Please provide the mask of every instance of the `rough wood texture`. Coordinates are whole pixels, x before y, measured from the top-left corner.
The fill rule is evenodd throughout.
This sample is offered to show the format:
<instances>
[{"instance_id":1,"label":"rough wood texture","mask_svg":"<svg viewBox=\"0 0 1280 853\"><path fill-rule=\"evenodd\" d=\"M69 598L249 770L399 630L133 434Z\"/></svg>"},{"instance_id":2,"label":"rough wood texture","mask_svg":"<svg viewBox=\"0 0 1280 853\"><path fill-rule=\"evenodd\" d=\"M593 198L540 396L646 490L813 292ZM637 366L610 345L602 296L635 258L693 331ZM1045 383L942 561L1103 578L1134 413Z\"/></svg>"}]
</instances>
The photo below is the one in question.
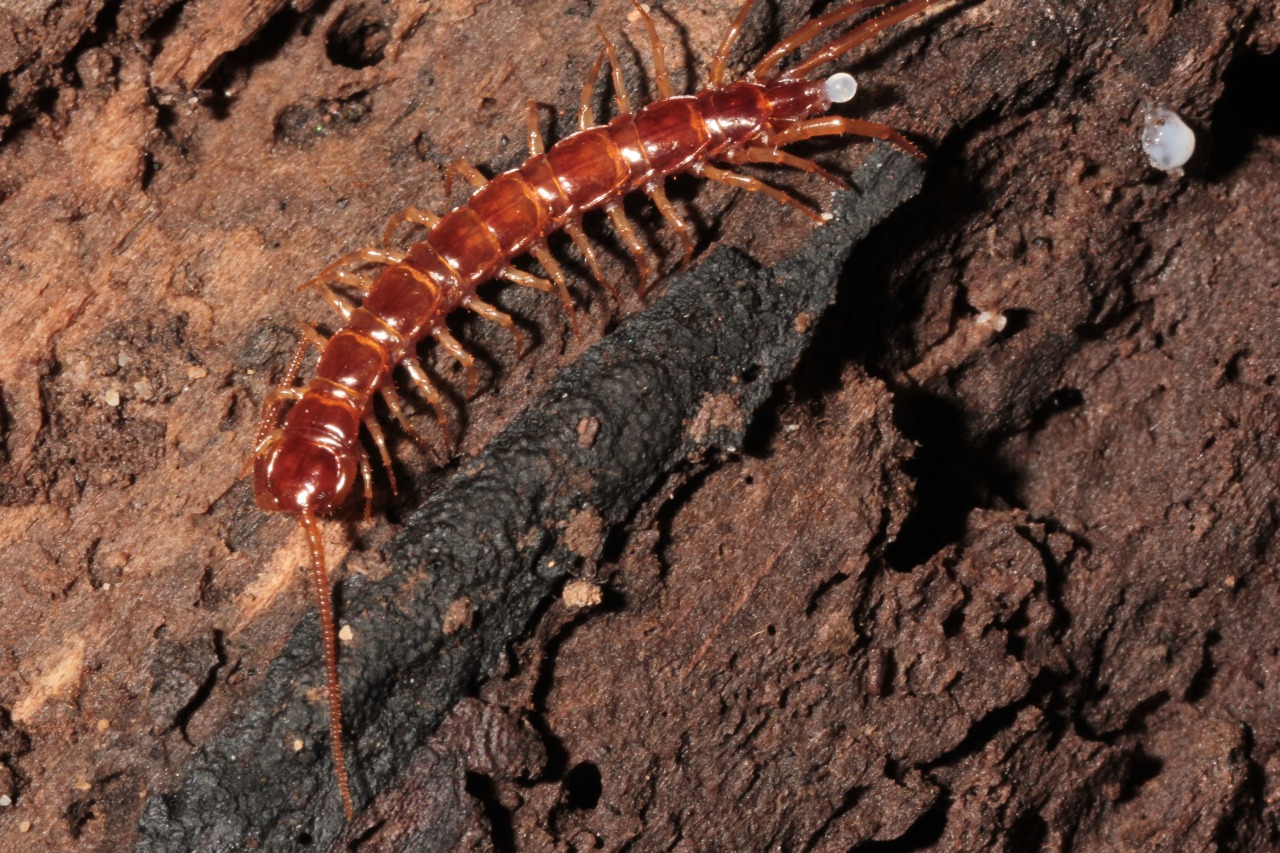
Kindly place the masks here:
<instances>
[{"instance_id":1,"label":"rough wood texture","mask_svg":"<svg viewBox=\"0 0 1280 853\"><path fill-rule=\"evenodd\" d=\"M646 494L523 542L544 570L488 600L459 599L416 537L453 488L408 441L397 442L403 494L386 505L391 522L327 524L329 553L346 561L344 683L365 701L351 714L357 788L374 803L345 833L368 849L1244 849L1280 843L1276 506L1280 245L1274 194L1280 115L1253 94L1280 86L1276 7L1262 1L1028 5L992 0L949 8L884 41L857 67L863 89L855 105L930 144L925 189L856 250L834 307L820 318L788 318L815 342L791 377L748 427L739 398L712 397L686 428L703 449ZM238 475L262 398L293 344L296 320L325 317L320 300L290 290L336 253L375 241L387 216L410 202L443 209L442 169L457 156L497 171L524 157L523 103L531 97L571 115L583 71L599 50L592 22L629 39L626 62L647 61L642 31L620 3L17 3L0 28L0 265L7 288L0 324L0 543L0 797L0 849L228 849L251 840L343 848L323 729L312 601L299 571L306 546L289 519L262 517ZM487 366L484 388L459 420L464 456L506 446L494 437L607 330L608 300L582 282L584 341L576 343L552 300L500 292L538 342L521 361L499 329L461 324ZM735 244L767 267L806 255L811 226L766 202L685 184L705 246ZM1198 130L1201 150L1183 177L1153 172L1138 146L1142 98L1169 102ZM671 64L701 72L737 2L663 4ZM242 754L243 786L203 805L222 835L165 834L195 780L219 791L219 756L246 736L294 766ZM802 18L809 4L786 4L758 16L742 48L748 55ZM427 568L412 595L394 595L413 559ZM850 174L868 150L825 147ZM452 672L453 691L398 685ZM417 670L392 669L396 634ZM492 530L519 523L495 500ZM588 420L575 441L607 440ZM489 548L476 536L450 547Z\"/></svg>"}]
</instances>

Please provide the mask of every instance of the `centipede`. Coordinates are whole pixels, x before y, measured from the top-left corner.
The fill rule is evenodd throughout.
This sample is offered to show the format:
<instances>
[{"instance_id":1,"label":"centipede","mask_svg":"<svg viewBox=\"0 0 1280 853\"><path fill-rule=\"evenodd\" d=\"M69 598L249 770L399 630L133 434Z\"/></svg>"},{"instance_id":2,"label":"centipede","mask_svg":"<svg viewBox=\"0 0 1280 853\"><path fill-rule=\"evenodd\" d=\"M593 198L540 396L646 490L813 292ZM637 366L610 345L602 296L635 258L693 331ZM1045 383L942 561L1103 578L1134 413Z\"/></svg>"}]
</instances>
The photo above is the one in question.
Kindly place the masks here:
<instances>
[{"instance_id":1,"label":"centipede","mask_svg":"<svg viewBox=\"0 0 1280 853\"><path fill-rule=\"evenodd\" d=\"M316 288L341 317L342 326L328 338L308 325L280 382L266 395L250 461L256 504L264 511L294 515L305 534L320 625L332 763L347 820L355 815L343 745L342 707L331 589L318 519L336 514L347 502L360 475L368 519L374 495L372 465L361 435L369 437L395 491L387 440L373 410L377 396L406 433L425 446L432 446L411 426L391 376L400 368L434 412L446 457L451 453L450 429L439 389L416 355L428 337L465 370L470 395L476 384L475 359L451 333L446 321L460 308L504 327L523 344L514 318L476 295L479 287L497 278L557 296L572 321L575 312L565 273L549 249L548 237L562 231L579 251L593 278L616 298L619 292L604 274L583 226L584 215L600 210L635 263L642 296L654 276L636 229L622 208L625 197L642 191L679 238L686 266L694 253L693 230L664 192L667 178L686 174L773 199L822 224L827 217L792 194L740 170L744 166L785 166L844 187L843 181L816 162L784 149L817 136L879 139L923 160L920 150L902 134L886 125L831 112L856 94L857 83L847 71L814 78L817 69L842 58L883 31L944 0L856 0L813 18L774 45L740 79L729 79L730 57L756 1L745 0L729 25L709 65L706 85L689 96L676 94L666 64L664 47L648 7L632 2L647 31L657 99L633 109L617 49L601 28L603 47L586 76L577 116L578 130L546 147L534 102L527 104L529 158L491 179L463 160L450 167L475 186L468 200L442 216L410 206L389 218L382 245L342 254L302 286ZM592 101L606 62L612 82L615 116L598 125ZM401 250L389 248L396 230L408 224L425 229L425 236ZM321 351L311 380L300 386L298 375L311 346ZM544 277L517 268L512 261L528 254L542 267ZM792 53L808 50L807 55L785 65Z\"/></svg>"}]
</instances>

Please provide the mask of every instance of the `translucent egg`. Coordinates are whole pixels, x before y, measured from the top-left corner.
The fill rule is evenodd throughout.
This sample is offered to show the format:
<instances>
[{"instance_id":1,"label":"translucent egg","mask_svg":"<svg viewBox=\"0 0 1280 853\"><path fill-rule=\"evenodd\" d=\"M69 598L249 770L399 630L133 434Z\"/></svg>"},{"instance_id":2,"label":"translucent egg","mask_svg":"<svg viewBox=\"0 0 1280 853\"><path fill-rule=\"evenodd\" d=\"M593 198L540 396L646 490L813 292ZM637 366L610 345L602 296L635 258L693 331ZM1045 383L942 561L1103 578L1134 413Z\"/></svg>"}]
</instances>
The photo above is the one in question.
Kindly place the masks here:
<instances>
[{"instance_id":1,"label":"translucent egg","mask_svg":"<svg viewBox=\"0 0 1280 853\"><path fill-rule=\"evenodd\" d=\"M825 95L833 103L844 103L850 101L857 92L857 80L849 73L841 72L833 75L825 81Z\"/></svg>"},{"instance_id":2,"label":"translucent egg","mask_svg":"<svg viewBox=\"0 0 1280 853\"><path fill-rule=\"evenodd\" d=\"M1147 106L1144 110L1144 124L1141 139L1141 144L1153 167L1166 171L1179 169L1188 162L1194 151L1195 145L1195 134L1176 113L1161 104Z\"/></svg>"}]
</instances>

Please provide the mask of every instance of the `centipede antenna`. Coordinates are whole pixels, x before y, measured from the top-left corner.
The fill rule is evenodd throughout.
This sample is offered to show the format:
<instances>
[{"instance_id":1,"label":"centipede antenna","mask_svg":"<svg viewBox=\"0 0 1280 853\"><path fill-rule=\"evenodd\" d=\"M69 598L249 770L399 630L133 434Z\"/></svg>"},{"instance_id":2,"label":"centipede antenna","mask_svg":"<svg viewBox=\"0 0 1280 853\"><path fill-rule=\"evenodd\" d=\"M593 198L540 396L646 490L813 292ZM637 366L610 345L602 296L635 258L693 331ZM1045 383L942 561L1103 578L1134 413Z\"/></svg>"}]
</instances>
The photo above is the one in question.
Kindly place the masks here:
<instances>
[{"instance_id":1,"label":"centipede antenna","mask_svg":"<svg viewBox=\"0 0 1280 853\"><path fill-rule=\"evenodd\" d=\"M354 818L354 809L349 786L349 780L342 743L342 705L337 666L337 648L332 605L332 595L325 562L323 544L318 523L314 515L304 511L297 516L307 536L311 554L311 573L317 601L318 616L321 629L329 718L329 729L335 773L348 822Z\"/></svg>"}]
</instances>

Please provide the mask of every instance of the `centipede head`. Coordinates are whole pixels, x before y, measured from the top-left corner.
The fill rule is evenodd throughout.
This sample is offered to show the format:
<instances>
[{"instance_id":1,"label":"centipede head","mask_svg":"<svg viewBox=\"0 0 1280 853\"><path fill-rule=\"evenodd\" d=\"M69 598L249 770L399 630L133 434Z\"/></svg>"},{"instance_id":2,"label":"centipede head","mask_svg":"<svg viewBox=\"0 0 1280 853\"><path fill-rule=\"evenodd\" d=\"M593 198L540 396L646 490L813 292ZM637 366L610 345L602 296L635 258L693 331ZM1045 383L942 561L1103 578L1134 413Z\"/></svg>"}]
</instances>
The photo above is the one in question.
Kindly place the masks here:
<instances>
[{"instance_id":1,"label":"centipede head","mask_svg":"<svg viewBox=\"0 0 1280 853\"><path fill-rule=\"evenodd\" d=\"M343 503L352 489L357 469L357 462L352 453L340 453L337 449L282 429L271 434L253 458L255 500L261 509L300 515L308 513L319 516L329 515Z\"/></svg>"}]
</instances>

